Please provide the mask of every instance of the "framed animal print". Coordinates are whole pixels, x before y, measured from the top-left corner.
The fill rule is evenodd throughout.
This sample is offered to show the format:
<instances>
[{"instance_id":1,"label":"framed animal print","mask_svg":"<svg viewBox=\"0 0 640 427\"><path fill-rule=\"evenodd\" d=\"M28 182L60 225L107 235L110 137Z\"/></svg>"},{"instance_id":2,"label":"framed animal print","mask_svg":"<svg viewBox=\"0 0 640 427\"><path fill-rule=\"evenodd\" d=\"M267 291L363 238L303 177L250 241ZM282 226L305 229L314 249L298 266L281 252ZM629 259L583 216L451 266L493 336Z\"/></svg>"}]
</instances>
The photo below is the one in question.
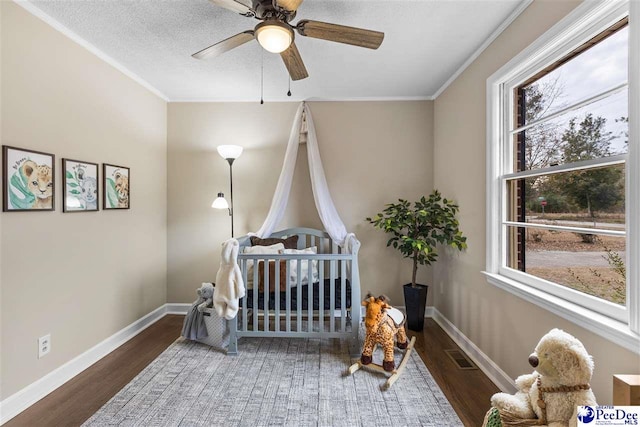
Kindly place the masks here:
<instances>
[{"instance_id":1,"label":"framed animal print","mask_svg":"<svg viewBox=\"0 0 640 427\"><path fill-rule=\"evenodd\" d=\"M55 156L51 154L4 145L3 150L3 212L26 211L54 211L55 207Z\"/></svg>"},{"instance_id":2,"label":"framed animal print","mask_svg":"<svg viewBox=\"0 0 640 427\"><path fill-rule=\"evenodd\" d=\"M63 181L63 212L67 213L72 212L80 212L99 211L98 202L99 198L98 165L94 163L68 159L62 159Z\"/></svg>"},{"instance_id":3,"label":"framed animal print","mask_svg":"<svg viewBox=\"0 0 640 427\"><path fill-rule=\"evenodd\" d=\"M107 210L114 209L130 209L130 168L108 164L103 164L103 209Z\"/></svg>"}]
</instances>

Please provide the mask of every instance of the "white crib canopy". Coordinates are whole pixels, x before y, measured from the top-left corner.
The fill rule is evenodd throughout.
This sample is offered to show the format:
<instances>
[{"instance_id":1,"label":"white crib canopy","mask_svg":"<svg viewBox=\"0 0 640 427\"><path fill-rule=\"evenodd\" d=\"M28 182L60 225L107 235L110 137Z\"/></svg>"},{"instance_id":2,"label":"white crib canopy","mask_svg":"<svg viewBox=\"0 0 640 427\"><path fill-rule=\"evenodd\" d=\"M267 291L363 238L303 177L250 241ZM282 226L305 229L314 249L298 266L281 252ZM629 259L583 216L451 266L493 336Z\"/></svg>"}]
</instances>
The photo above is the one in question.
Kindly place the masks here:
<instances>
[{"instance_id":1,"label":"white crib canopy","mask_svg":"<svg viewBox=\"0 0 640 427\"><path fill-rule=\"evenodd\" d=\"M254 234L260 237L269 237L281 220L285 212L290 194L298 151L299 144L306 142L310 175L315 204L322 223L326 231L337 244L350 251L359 243L353 233L347 233L346 228L337 211L330 194L326 180L318 147L317 138L309 106L304 101L299 107L296 113L289 139L282 170L276 188L268 214L261 228Z\"/></svg>"}]
</instances>

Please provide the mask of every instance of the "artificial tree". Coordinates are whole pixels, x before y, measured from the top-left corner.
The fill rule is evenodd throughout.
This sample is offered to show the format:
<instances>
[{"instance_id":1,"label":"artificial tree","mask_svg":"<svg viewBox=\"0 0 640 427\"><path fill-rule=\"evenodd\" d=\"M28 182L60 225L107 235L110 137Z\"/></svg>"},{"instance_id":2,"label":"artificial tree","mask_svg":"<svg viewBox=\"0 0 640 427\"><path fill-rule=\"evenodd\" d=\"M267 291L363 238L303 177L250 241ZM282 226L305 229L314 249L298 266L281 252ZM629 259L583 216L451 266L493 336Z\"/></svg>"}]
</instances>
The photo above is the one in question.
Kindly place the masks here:
<instances>
[{"instance_id":1,"label":"artificial tree","mask_svg":"<svg viewBox=\"0 0 640 427\"><path fill-rule=\"evenodd\" d=\"M393 235L386 244L400 251L405 258L411 258L413 262L412 280L410 284L405 285L405 301L410 330L422 330L427 285L416 284L418 265L430 265L436 261L438 256L437 245L444 245L450 246L460 251L467 247L466 240L459 228L459 223L456 217L460 207L453 201L442 197L439 191L435 190L427 197L423 196L412 204L408 200L401 199L396 203L387 204L385 209L372 218L365 218L375 227ZM416 288L421 287L425 289L420 293L419 313L410 313L409 308L415 306L414 302L407 301L408 296L407 287ZM415 294L415 291L409 293Z\"/></svg>"}]
</instances>

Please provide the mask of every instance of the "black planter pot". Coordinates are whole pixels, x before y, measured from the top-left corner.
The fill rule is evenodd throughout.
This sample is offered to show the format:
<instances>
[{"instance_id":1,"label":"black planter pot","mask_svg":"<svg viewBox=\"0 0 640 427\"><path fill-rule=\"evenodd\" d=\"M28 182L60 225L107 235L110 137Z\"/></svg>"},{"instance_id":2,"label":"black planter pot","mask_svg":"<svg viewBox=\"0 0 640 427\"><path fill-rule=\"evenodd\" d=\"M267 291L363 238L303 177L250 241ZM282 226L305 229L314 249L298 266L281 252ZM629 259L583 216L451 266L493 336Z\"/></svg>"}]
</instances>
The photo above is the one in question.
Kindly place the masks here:
<instances>
[{"instance_id":1,"label":"black planter pot","mask_svg":"<svg viewBox=\"0 0 640 427\"><path fill-rule=\"evenodd\" d=\"M427 294L428 286L419 284L416 284L416 287L412 287L410 283L403 286L406 312L407 318L407 329L418 332L423 330Z\"/></svg>"}]
</instances>

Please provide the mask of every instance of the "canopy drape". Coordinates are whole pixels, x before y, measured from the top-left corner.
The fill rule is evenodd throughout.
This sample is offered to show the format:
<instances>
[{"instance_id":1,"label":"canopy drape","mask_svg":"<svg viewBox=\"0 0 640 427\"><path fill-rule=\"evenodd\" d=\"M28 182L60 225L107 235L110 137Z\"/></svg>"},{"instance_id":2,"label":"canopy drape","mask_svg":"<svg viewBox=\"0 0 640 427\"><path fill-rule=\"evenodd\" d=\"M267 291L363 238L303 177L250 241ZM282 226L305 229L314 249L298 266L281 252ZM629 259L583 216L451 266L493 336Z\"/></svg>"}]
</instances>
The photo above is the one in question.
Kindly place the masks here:
<instances>
[{"instance_id":1,"label":"canopy drape","mask_svg":"<svg viewBox=\"0 0 640 427\"><path fill-rule=\"evenodd\" d=\"M257 232L253 233L259 237L268 237L275 229L283 217L287 206L294 175L299 144L304 141L307 146L307 154L314 201L321 221L326 231L337 244L350 251L352 247L357 241L353 233L348 233L336 209L328 187L319 151L316 133L311 112L309 107L304 101L297 110L290 134L283 165L269 211L263 224Z\"/></svg>"}]
</instances>

